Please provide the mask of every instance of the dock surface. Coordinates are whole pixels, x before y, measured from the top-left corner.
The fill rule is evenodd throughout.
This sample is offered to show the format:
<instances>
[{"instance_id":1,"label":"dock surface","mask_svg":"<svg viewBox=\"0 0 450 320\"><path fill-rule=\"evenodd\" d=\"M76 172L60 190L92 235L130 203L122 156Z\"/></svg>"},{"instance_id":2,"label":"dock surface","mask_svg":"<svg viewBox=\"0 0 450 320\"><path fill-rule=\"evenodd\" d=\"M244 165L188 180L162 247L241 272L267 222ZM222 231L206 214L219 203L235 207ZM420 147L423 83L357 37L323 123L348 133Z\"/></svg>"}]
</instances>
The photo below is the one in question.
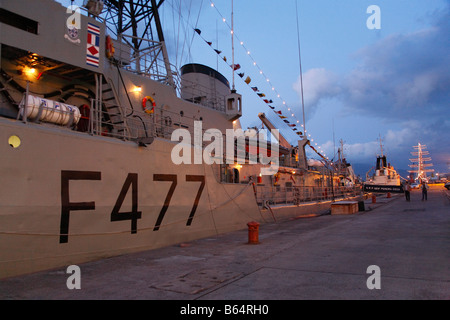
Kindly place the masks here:
<instances>
[{"instance_id":1,"label":"dock surface","mask_svg":"<svg viewBox=\"0 0 450 320\"><path fill-rule=\"evenodd\" d=\"M411 195L411 201L407 203L403 195L379 196L374 204L371 199L365 200L364 210L354 214L309 216L261 225L259 229L259 244L248 244L248 233L247 229L165 248L120 256L78 265L79 269L80 289L69 289L67 285L68 279L72 274L64 268L0 280L0 300L42 299L133 300L317 300L381 299L450 300L450 201L444 188L428 191L428 201L421 201L421 192L415 189Z\"/></svg>"}]
</instances>

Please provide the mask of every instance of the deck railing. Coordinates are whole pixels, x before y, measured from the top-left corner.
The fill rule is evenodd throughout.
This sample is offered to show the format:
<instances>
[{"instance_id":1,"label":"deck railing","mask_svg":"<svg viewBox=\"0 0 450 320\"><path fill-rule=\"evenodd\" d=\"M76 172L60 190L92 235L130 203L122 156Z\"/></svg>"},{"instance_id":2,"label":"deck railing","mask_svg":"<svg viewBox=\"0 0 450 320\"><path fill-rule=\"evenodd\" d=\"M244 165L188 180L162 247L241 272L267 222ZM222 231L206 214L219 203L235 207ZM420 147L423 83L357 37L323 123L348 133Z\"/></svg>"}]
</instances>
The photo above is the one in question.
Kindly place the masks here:
<instances>
[{"instance_id":1,"label":"deck railing","mask_svg":"<svg viewBox=\"0 0 450 320\"><path fill-rule=\"evenodd\" d=\"M98 108L101 102L92 99L89 121L88 132L94 135L100 135L114 137L124 140L134 140L145 137L158 137L170 139L173 131L180 128L188 130L193 138L194 130L194 118L183 116L178 113L167 110L156 110L152 113L146 113L140 108L127 108L121 105L120 112L112 111L115 105L102 102L103 106Z\"/></svg>"},{"instance_id":2,"label":"deck railing","mask_svg":"<svg viewBox=\"0 0 450 320\"><path fill-rule=\"evenodd\" d=\"M260 206L288 204L296 205L307 202L330 201L358 196L362 195L362 190L360 186L349 187L337 186L332 187L314 186L295 186L291 187L269 186L261 186L257 185L255 188L257 202Z\"/></svg>"}]
</instances>

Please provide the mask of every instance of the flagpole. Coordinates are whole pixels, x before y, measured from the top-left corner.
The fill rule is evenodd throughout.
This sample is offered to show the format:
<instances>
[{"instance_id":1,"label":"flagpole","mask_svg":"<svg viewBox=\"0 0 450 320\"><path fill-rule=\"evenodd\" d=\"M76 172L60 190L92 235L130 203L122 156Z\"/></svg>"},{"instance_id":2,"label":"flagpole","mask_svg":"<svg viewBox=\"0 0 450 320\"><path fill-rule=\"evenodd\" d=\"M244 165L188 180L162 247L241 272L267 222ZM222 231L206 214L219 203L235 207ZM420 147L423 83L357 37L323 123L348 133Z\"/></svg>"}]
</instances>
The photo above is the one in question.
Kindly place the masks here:
<instances>
[{"instance_id":1,"label":"flagpole","mask_svg":"<svg viewBox=\"0 0 450 320\"><path fill-rule=\"evenodd\" d=\"M305 113L304 102L303 88L302 69L301 58L300 41L299 26L298 11L297 0L295 0L296 8L297 29L298 41L298 50L300 75L301 95L302 106L303 118L303 122L304 138L306 138L307 137L306 132Z\"/></svg>"},{"instance_id":2,"label":"flagpole","mask_svg":"<svg viewBox=\"0 0 450 320\"><path fill-rule=\"evenodd\" d=\"M235 72L234 51L234 15L233 0L231 0L231 30L232 50L232 90L234 93L235 89Z\"/></svg>"}]
</instances>

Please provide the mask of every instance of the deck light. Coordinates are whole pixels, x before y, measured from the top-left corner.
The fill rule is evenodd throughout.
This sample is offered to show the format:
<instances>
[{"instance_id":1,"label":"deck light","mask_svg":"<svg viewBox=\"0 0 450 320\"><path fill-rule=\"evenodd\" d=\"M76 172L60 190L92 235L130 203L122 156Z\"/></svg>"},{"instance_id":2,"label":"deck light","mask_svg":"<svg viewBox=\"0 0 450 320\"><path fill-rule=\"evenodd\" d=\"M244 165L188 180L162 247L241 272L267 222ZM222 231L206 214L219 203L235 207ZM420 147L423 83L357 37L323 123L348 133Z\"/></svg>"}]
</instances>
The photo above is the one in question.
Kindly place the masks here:
<instances>
[{"instance_id":1,"label":"deck light","mask_svg":"<svg viewBox=\"0 0 450 320\"><path fill-rule=\"evenodd\" d=\"M35 68L25 67L24 66L23 71L27 76L32 76L36 73L36 69Z\"/></svg>"},{"instance_id":2,"label":"deck light","mask_svg":"<svg viewBox=\"0 0 450 320\"><path fill-rule=\"evenodd\" d=\"M133 92L137 93L142 92L142 87L140 86L135 86L132 91Z\"/></svg>"}]
</instances>

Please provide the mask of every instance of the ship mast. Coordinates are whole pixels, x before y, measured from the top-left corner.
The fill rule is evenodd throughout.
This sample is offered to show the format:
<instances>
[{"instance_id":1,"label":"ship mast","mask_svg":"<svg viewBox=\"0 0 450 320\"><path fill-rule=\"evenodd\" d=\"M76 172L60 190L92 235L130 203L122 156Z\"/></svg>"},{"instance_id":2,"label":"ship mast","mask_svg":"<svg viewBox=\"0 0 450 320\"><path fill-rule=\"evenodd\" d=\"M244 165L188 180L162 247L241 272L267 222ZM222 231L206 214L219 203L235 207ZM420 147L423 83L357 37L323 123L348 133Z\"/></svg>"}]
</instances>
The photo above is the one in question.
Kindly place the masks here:
<instances>
[{"instance_id":1,"label":"ship mast","mask_svg":"<svg viewBox=\"0 0 450 320\"><path fill-rule=\"evenodd\" d=\"M231 33L232 51L232 65L233 69L232 76L232 92L236 92L235 87L235 74L234 70L235 66L234 55L234 4L233 6L234 1L232 0L231 1Z\"/></svg>"},{"instance_id":2,"label":"ship mast","mask_svg":"<svg viewBox=\"0 0 450 320\"><path fill-rule=\"evenodd\" d=\"M383 148L381 136L379 136L380 148L381 153L380 157L383 157Z\"/></svg>"},{"instance_id":3,"label":"ship mast","mask_svg":"<svg viewBox=\"0 0 450 320\"><path fill-rule=\"evenodd\" d=\"M424 163L427 161L431 161L431 157L423 157L429 155L429 151L423 151L426 149L426 145L424 145L420 143L419 142L417 146L412 147L418 151L410 153L414 156L418 156L416 157L418 158L408 159L414 163L410 165L408 165L412 168L417 168L414 170L409 170L408 172L416 174L416 178L422 180L422 179L426 179L426 173L429 172L434 172L434 169L426 169L426 167L429 167L434 166L430 163Z\"/></svg>"},{"instance_id":4,"label":"ship mast","mask_svg":"<svg viewBox=\"0 0 450 320\"><path fill-rule=\"evenodd\" d=\"M116 36L118 40L127 44L134 50L133 55L136 59L137 69L140 67L139 62L144 50L148 50L150 41L154 41L153 31L152 26L155 26L158 38L158 42L151 54L155 60L158 54L162 54L166 76L166 82L174 88L174 82L167 51L158 10L164 0L127 0L104 0L106 10L104 14L104 18L108 25L108 29Z\"/></svg>"},{"instance_id":5,"label":"ship mast","mask_svg":"<svg viewBox=\"0 0 450 320\"><path fill-rule=\"evenodd\" d=\"M158 11L159 5L160 5L161 5L164 0L160 0L160 2L158 6L156 3L156 0L151 0L153 14L154 14L155 23L158 35L158 37L162 47L162 53L164 61L168 79L169 83L173 88L174 86L173 77L171 71L170 64L168 56L167 49L165 45L164 35L162 30L161 23Z\"/></svg>"},{"instance_id":6,"label":"ship mast","mask_svg":"<svg viewBox=\"0 0 450 320\"><path fill-rule=\"evenodd\" d=\"M298 12L298 7L297 0L295 0L296 12L297 32L298 51L299 67L300 79L301 99L302 106L303 122L303 129L304 133L303 135L303 139L307 139L306 128L305 109L304 104L303 83L302 67L301 56L300 35L299 23Z\"/></svg>"}]
</instances>

